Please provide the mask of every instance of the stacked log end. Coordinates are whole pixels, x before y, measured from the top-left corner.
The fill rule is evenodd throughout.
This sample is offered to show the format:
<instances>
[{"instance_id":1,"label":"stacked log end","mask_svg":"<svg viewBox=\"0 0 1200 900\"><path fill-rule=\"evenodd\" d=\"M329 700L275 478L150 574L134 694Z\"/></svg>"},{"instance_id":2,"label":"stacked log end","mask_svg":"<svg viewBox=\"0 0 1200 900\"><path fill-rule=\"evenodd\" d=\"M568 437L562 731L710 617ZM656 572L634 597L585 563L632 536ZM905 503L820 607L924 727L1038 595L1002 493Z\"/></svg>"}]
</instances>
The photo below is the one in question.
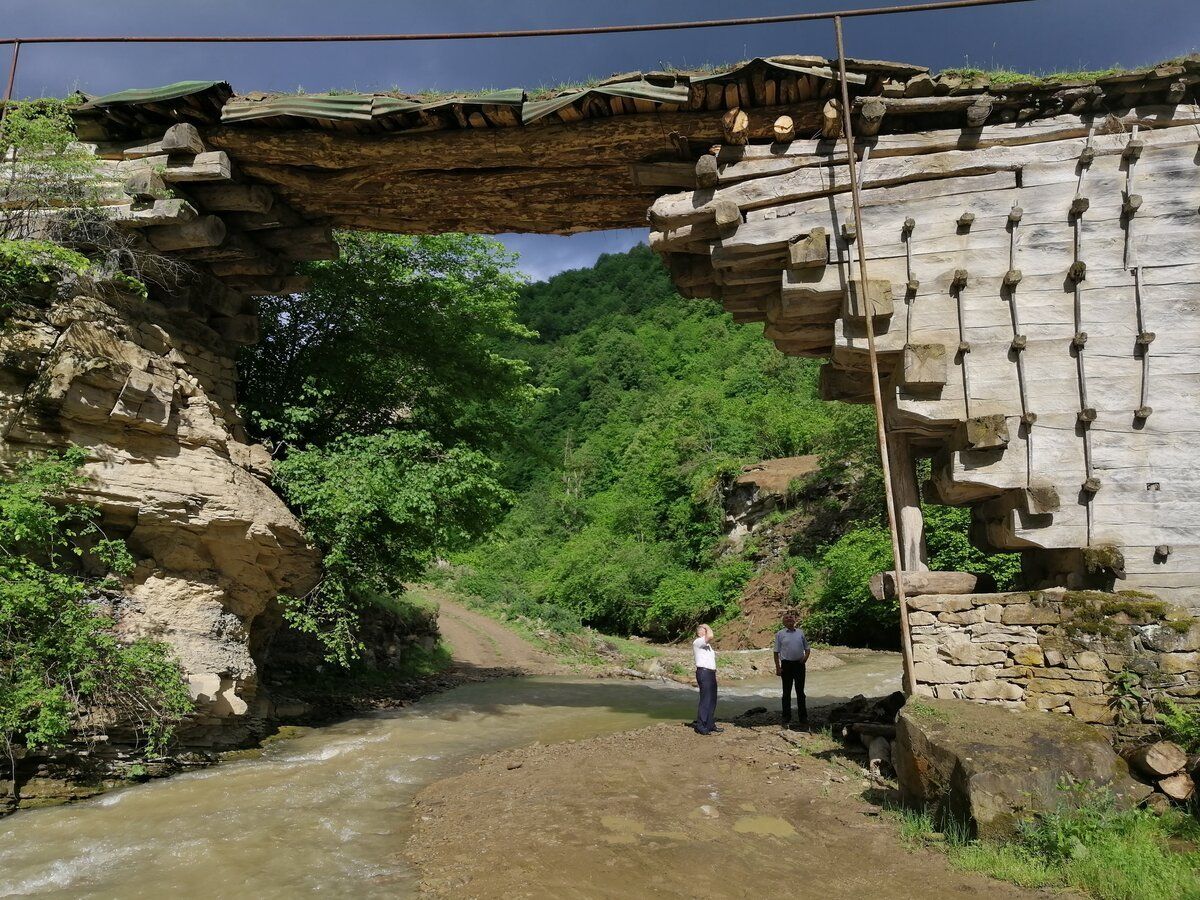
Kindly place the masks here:
<instances>
[{"instance_id":1,"label":"stacked log end","mask_svg":"<svg viewBox=\"0 0 1200 900\"><path fill-rule=\"evenodd\" d=\"M229 343L244 344L258 341L257 327L249 301L256 296L304 290L309 280L292 274L299 261L337 258L331 225L308 222L279 198L270 186L244 178L226 152L208 149L201 131L189 122L168 126L159 140L95 145L101 175L114 187L103 212L116 224L135 233L153 251L182 260L198 279L214 278L216 287L191 293L203 302L203 308L192 310Z\"/></svg>"},{"instance_id":2,"label":"stacked log end","mask_svg":"<svg viewBox=\"0 0 1200 900\"><path fill-rule=\"evenodd\" d=\"M1156 790L1175 803L1186 804L1195 793L1195 780L1196 766L1190 765L1188 756L1178 745L1170 741L1160 740L1134 748L1123 754L1132 771L1137 775L1155 786Z\"/></svg>"}]
</instances>

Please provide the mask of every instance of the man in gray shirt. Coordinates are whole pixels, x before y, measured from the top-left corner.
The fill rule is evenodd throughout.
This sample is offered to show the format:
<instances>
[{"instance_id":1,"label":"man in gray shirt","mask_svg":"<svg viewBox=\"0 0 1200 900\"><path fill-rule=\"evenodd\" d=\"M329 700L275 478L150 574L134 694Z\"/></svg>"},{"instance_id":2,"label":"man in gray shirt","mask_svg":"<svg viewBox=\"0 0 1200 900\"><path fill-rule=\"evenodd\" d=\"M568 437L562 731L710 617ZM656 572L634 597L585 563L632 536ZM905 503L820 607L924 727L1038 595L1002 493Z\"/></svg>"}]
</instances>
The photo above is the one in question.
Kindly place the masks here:
<instances>
[{"instance_id":1,"label":"man in gray shirt","mask_svg":"<svg viewBox=\"0 0 1200 900\"><path fill-rule=\"evenodd\" d=\"M803 631L796 626L796 615L789 611L784 614L783 621L784 628L777 632L774 639L774 650L775 672L782 680L782 721L785 728L789 726L791 721L791 696L793 683L796 689L798 720L801 725L807 725L807 713L805 693L805 664L810 654L810 649Z\"/></svg>"}]
</instances>

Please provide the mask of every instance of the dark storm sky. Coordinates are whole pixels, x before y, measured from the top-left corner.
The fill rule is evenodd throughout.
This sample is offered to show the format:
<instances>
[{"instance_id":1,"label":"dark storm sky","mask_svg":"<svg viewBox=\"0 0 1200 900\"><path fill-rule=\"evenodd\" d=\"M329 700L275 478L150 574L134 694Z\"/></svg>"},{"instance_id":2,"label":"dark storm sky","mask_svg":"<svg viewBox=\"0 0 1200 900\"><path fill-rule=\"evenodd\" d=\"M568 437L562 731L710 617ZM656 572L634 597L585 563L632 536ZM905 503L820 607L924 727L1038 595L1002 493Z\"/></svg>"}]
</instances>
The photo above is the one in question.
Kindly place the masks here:
<instances>
[{"instance_id":1,"label":"dark storm sky","mask_svg":"<svg viewBox=\"0 0 1200 900\"><path fill-rule=\"evenodd\" d=\"M834 54L831 23L813 23L583 37L385 44L271 45L123 45L27 46L22 49L16 95L63 94L75 88L97 94L188 79L224 79L238 91L355 89L448 90L541 86L666 65L687 66L784 53ZM677 0L584 2L428 0L206 0L0 0L0 30L4 36L130 34L295 34L489 30L722 18L883 5L892 0L749 0ZM965 64L1039 71L1145 64L1200 49L1200 0L1036 0L1028 4L850 20L845 24L848 55L915 62L937 69ZM644 237L641 230L629 230L571 237L511 236L504 240L522 253L522 267L534 277L590 263L599 252L622 249Z\"/></svg>"}]
</instances>

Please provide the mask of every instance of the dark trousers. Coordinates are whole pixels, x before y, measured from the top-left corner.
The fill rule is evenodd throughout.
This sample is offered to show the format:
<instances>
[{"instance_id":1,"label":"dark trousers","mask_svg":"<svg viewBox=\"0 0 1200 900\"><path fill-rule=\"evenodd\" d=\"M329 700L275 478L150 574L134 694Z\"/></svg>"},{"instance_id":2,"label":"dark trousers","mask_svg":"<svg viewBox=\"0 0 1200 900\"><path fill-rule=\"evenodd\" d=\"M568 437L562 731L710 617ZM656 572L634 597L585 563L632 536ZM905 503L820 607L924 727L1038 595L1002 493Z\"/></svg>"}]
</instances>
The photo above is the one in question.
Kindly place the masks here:
<instances>
[{"instance_id":1,"label":"dark trousers","mask_svg":"<svg viewBox=\"0 0 1200 900\"><path fill-rule=\"evenodd\" d=\"M696 672L696 680L700 692L697 716L694 727L697 732L704 733L710 733L715 727L714 715L717 701L717 683L715 670L697 667Z\"/></svg>"},{"instance_id":2,"label":"dark trousers","mask_svg":"<svg viewBox=\"0 0 1200 900\"><path fill-rule=\"evenodd\" d=\"M791 698L793 683L796 691L798 717L800 722L807 722L807 713L805 691L805 673L806 669L804 661L781 660L782 698L782 717L785 722L791 721Z\"/></svg>"}]
</instances>

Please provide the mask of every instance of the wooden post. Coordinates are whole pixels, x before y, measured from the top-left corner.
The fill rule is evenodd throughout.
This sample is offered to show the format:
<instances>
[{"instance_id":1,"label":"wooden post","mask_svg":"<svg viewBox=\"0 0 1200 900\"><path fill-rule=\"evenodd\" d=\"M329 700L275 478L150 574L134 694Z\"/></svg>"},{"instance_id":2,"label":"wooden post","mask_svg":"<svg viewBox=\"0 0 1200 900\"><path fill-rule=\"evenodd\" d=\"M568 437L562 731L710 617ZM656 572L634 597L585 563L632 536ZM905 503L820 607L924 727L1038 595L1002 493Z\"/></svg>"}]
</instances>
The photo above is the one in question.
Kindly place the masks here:
<instances>
[{"instance_id":1,"label":"wooden post","mask_svg":"<svg viewBox=\"0 0 1200 900\"><path fill-rule=\"evenodd\" d=\"M928 559L915 463L911 451L910 441L907 435L892 433L887 446L891 457L891 470L894 480L894 500L900 535L900 545L904 572L928 571Z\"/></svg>"}]
</instances>

